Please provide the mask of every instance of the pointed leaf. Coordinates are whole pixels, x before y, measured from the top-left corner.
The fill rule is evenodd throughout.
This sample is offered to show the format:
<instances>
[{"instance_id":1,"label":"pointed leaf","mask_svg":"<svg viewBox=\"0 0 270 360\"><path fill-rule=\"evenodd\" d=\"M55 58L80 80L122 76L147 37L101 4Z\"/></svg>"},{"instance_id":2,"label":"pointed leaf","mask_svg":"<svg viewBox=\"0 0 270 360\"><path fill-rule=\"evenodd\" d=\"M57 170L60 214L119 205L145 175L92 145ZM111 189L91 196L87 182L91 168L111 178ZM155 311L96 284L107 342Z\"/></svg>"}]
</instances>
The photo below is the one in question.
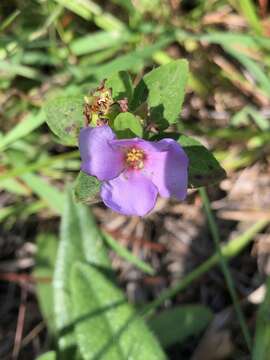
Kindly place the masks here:
<instances>
[{"instance_id":1,"label":"pointed leaf","mask_svg":"<svg viewBox=\"0 0 270 360\"><path fill-rule=\"evenodd\" d=\"M108 266L108 260L105 248L103 245L103 240L92 216L87 207L74 203L70 190L66 195L63 215L61 223L60 236L60 242L58 250L53 283L54 289L55 320L57 329L59 333L59 348L66 356L74 356L76 344L73 333L73 326L72 309L70 289L70 276L72 265L78 261L88 261L103 266Z\"/></svg>"},{"instance_id":2,"label":"pointed leaf","mask_svg":"<svg viewBox=\"0 0 270 360\"><path fill-rule=\"evenodd\" d=\"M151 120L164 129L165 128L172 124L177 122L180 114L185 93L185 88L188 76L188 64L186 60L176 60L157 68L146 74L135 89L134 96L131 107L134 110L146 101L150 110L150 114Z\"/></svg>"},{"instance_id":3,"label":"pointed leaf","mask_svg":"<svg viewBox=\"0 0 270 360\"><path fill-rule=\"evenodd\" d=\"M130 101L131 101L133 90L132 82L129 74L125 71L121 71L116 73L109 77L106 81L106 87L112 89L112 96L115 101L120 100L126 98Z\"/></svg>"}]
</instances>

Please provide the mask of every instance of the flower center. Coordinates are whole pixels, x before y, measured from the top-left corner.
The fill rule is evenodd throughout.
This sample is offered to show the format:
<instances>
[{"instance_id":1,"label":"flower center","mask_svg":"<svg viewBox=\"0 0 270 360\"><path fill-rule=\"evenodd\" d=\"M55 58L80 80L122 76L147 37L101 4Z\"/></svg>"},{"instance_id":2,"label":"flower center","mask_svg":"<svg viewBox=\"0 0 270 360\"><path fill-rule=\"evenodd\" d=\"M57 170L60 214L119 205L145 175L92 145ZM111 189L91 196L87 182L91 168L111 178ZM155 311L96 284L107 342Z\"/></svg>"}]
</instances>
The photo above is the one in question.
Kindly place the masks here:
<instances>
[{"instance_id":1,"label":"flower center","mask_svg":"<svg viewBox=\"0 0 270 360\"><path fill-rule=\"evenodd\" d=\"M125 160L128 167L135 169L141 169L145 166L144 165L145 154L143 150L135 148L132 148L127 151Z\"/></svg>"}]
</instances>

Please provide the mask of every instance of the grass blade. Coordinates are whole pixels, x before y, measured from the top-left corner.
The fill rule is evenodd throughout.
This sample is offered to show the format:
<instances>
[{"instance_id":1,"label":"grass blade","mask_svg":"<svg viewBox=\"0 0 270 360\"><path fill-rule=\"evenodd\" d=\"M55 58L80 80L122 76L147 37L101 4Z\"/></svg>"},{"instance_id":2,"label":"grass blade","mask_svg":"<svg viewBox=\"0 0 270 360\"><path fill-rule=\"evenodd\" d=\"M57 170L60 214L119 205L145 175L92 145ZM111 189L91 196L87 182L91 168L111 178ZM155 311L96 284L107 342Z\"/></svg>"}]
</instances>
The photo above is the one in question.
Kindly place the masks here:
<instances>
[{"instance_id":1,"label":"grass blade","mask_svg":"<svg viewBox=\"0 0 270 360\"><path fill-rule=\"evenodd\" d=\"M34 174L29 174L21 175L21 179L31 188L34 193L47 203L48 206L54 211L58 214L62 214L64 196L63 195L58 189L48 183L39 176Z\"/></svg>"},{"instance_id":2,"label":"grass blade","mask_svg":"<svg viewBox=\"0 0 270 360\"><path fill-rule=\"evenodd\" d=\"M27 135L40 126L45 120L45 114L41 111L37 114L31 114L24 120L19 123L5 135L0 139L0 151L4 150L7 146L20 139Z\"/></svg>"},{"instance_id":3,"label":"grass blade","mask_svg":"<svg viewBox=\"0 0 270 360\"><path fill-rule=\"evenodd\" d=\"M252 360L268 360L270 352L270 322L269 318L270 296L270 277L269 277L266 284L267 289L265 298L263 302L260 306L257 318L256 330L254 348L253 346Z\"/></svg>"},{"instance_id":4,"label":"grass blade","mask_svg":"<svg viewBox=\"0 0 270 360\"><path fill-rule=\"evenodd\" d=\"M219 258L220 263L230 295L232 299L239 322L247 345L250 351L252 346L251 337L243 314L238 300L236 292L235 287L226 259L223 255L221 250L220 239L218 228L211 210L209 199L206 192L205 188L200 188L199 190L203 203L209 224L210 229L217 251Z\"/></svg>"},{"instance_id":5,"label":"grass blade","mask_svg":"<svg viewBox=\"0 0 270 360\"><path fill-rule=\"evenodd\" d=\"M154 275L155 271L151 266L135 256L110 235L106 232L104 230L103 235L103 236L106 242L111 248L118 255L127 261L132 264L145 273L150 275Z\"/></svg>"}]
</instances>

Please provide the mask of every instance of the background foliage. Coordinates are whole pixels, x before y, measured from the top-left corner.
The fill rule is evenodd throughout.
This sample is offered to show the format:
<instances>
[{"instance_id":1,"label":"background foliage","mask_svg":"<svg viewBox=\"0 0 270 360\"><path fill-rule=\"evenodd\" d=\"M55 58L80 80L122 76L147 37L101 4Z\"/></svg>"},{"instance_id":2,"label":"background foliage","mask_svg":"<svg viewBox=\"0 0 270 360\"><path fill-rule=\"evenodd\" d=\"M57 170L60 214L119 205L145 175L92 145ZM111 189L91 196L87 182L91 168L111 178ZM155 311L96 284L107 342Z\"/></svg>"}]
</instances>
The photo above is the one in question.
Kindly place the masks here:
<instances>
[{"instance_id":1,"label":"background foliage","mask_svg":"<svg viewBox=\"0 0 270 360\"><path fill-rule=\"evenodd\" d=\"M269 249L269 105L269 47L269 9L267 1L166 1L156 0L124 1L118 0L95 2L89 0L2 1L0 5L0 203L1 335L0 359L30 359L43 354L39 359L124 359L131 358L162 359L267 359L270 340L267 310L270 288L267 284ZM179 140L192 160L190 171L190 186L195 187L211 184L216 178L221 179L225 176L212 158L213 169L203 164L211 149L227 172L228 178L209 188L211 203L205 190L192 190L186 202L179 205L173 201L159 202L155 213L144 219L127 219L112 213L99 204L93 206L91 215L88 207L74 202L66 185L74 182L79 172L80 160L76 146L78 129L83 120L81 99L105 77L112 86L115 99L126 92L132 110L141 106L140 99L146 96L151 108L150 113L157 121L159 127L183 133ZM76 181L75 192L77 199L90 203L96 202L96 192L89 192L89 179L80 174ZM175 94L174 84L179 83L183 87L187 79L187 93L183 103L183 92ZM119 133L126 130L126 119L118 115L116 126ZM139 123L130 130L135 134L142 135ZM189 60L189 78L184 78L186 63L183 59ZM46 114L53 129L54 135L45 124ZM161 102L165 106L162 118L159 111ZM164 87L156 86L157 78ZM131 81L138 86L132 91Z\"/></svg>"}]
</instances>

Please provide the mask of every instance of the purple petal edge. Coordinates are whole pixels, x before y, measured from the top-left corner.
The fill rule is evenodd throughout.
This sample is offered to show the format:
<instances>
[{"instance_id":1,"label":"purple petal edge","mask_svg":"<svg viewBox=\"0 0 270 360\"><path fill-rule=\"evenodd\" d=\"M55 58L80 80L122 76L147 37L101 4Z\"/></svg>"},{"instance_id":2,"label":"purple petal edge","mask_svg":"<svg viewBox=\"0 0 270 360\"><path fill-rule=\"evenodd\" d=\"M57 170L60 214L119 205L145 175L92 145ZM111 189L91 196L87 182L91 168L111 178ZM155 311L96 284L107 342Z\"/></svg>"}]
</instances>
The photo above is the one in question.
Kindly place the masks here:
<instances>
[{"instance_id":1,"label":"purple petal edge","mask_svg":"<svg viewBox=\"0 0 270 360\"><path fill-rule=\"evenodd\" d=\"M90 175L95 176L101 181L108 180L115 178L122 172L124 167L123 160L123 154L119 151L112 148L109 142L115 139L115 135L109 126L102 126L94 128L88 127L89 128L84 128L80 131L79 146L82 161L81 170Z\"/></svg>"}]
</instances>

